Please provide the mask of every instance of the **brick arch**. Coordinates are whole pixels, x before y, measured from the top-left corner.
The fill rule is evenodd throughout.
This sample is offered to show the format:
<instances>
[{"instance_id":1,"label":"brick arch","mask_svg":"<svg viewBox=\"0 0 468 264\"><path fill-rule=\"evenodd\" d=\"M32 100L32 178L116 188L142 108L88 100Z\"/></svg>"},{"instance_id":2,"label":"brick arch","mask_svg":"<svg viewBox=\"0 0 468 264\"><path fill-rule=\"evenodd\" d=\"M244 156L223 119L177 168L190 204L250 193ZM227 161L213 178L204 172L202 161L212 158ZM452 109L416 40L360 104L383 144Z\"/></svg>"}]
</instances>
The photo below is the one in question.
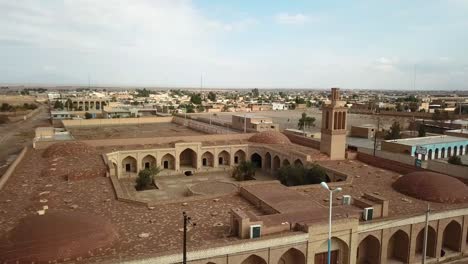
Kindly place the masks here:
<instances>
[{"instance_id":1,"label":"brick arch","mask_svg":"<svg viewBox=\"0 0 468 264\"><path fill-rule=\"evenodd\" d=\"M273 159L272 166L274 167L272 167L274 171L278 170L281 166L281 160L279 156L277 154Z\"/></svg>"},{"instance_id":2,"label":"brick arch","mask_svg":"<svg viewBox=\"0 0 468 264\"><path fill-rule=\"evenodd\" d=\"M247 155L245 151L242 149L237 149L236 151L235 149L234 156L234 163L237 164L241 163L241 162L246 160Z\"/></svg>"},{"instance_id":3,"label":"brick arch","mask_svg":"<svg viewBox=\"0 0 468 264\"><path fill-rule=\"evenodd\" d=\"M251 255L242 261L241 264L267 264L267 262L261 257L255 254Z\"/></svg>"},{"instance_id":4,"label":"brick arch","mask_svg":"<svg viewBox=\"0 0 468 264\"><path fill-rule=\"evenodd\" d=\"M282 165L282 166L286 166L291 165L291 164L287 158L283 160Z\"/></svg>"},{"instance_id":5,"label":"brick arch","mask_svg":"<svg viewBox=\"0 0 468 264\"><path fill-rule=\"evenodd\" d=\"M304 166L304 164L301 159L297 159L294 161L294 165L297 166Z\"/></svg>"},{"instance_id":6,"label":"brick arch","mask_svg":"<svg viewBox=\"0 0 468 264\"><path fill-rule=\"evenodd\" d=\"M448 223L444 229L442 239L442 250L446 252L447 254L447 251L452 251L459 252L461 251L462 233L462 226L457 220L453 220Z\"/></svg>"},{"instance_id":7,"label":"brick arch","mask_svg":"<svg viewBox=\"0 0 468 264\"><path fill-rule=\"evenodd\" d=\"M373 235L369 234L360 241L358 245L357 258L357 264L374 263L379 263L380 261L381 244L379 239Z\"/></svg>"},{"instance_id":8,"label":"brick arch","mask_svg":"<svg viewBox=\"0 0 468 264\"><path fill-rule=\"evenodd\" d=\"M301 251L293 247L293 248L288 249L287 251L283 253L278 261L278 264L305 264L306 262L305 254Z\"/></svg>"},{"instance_id":9,"label":"brick arch","mask_svg":"<svg viewBox=\"0 0 468 264\"><path fill-rule=\"evenodd\" d=\"M218 153L218 165L230 165L230 159L231 155L230 155L229 151L225 150L223 150Z\"/></svg>"},{"instance_id":10,"label":"brick arch","mask_svg":"<svg viewBox=\"0 0 468 264\"><path fill-rule=\"evenodd\" d=\"M430 225L428 226L427 247L426 256L435 258L436 256L437 258L437 233L435 228ZM423 247L424 239L425 227L423 227L418 233L416 237L416 246L415 251L416 255L420 255L422 258L423 252Z\"/></svg>"},{"instance_id":11,"label":"brick arch","mask_svg":"<svg viewBox=\"0 0 468 264\"><path fill-rule=\"evenodd\" d=\"M210 151L205 151L202 155L201 157L202 161L202 166L211 167L215 166L214 165L214 154Z\"/></svg>"},{"instance_id":12,"label":"brick arch","mask_svg":"<svg viewBox=\"0 0 468 264\"><path fill-rule=\"evenodd\" d=\"M129 173L136 173L137 171L137 159L132 155L128 155L120 161L123 169L124 169L124 172Z\"/></svg>"},{"instance_id":13,"label":"brick arch","mask_svg":"<svg viewBox=\"0 0 468 264\"><path fill-rule=\"evenodd\" d=\"M148 154L144 156L141 161L141 168L149 168L156 166L157 166L157 161L155 156L151 154ZM149 167L148 166L149 164Z\"/></svg>"},{"instance_id":14,"label":"brick arch","mask_svg":"<svg viewBox=\"0 0 468 264\"><path fill-rule=\"evenodd\" d=\"M264 165L265 163L264 167L269 171L272 166L272 155L267 151L264 158Z\"/></svg>"},{"instance_id":15,"label":"brick arch","mask_svg":"<svg viewBox=\"0 0 468 264\"><path fill-rule=\"evenodd\" d=\"M395 259L402 262L407 263L409 258L410 238L409 234L403 230L399 229L393 233L390 237L387 244L387 259Z\"/></svg>"},{"instance_id":16,"label":"brick arch","mask_svg":"<svg viewBox=\"0 0 468 264\"><path fill-rule=\"evenodd\" d=\"M185 148L184 150L180 152L178 156L179 160L180 167L185 166L196 168L197 166L197 162L198 154L194 149L190 148Z\"/></svg>"},{"instance_id":17,"label":"brick arch","mask_svg":"<svg viewBox=\"0 0 468 264\"><path fill-rule=\"evenodd\" d=\"M170 169L174 170L175 168L175 160L176 160L174 155L170 153L166 153L162 156L161 161L161 165L160 163L161 168L166 169Z\"/></svg>"}]
</instances>

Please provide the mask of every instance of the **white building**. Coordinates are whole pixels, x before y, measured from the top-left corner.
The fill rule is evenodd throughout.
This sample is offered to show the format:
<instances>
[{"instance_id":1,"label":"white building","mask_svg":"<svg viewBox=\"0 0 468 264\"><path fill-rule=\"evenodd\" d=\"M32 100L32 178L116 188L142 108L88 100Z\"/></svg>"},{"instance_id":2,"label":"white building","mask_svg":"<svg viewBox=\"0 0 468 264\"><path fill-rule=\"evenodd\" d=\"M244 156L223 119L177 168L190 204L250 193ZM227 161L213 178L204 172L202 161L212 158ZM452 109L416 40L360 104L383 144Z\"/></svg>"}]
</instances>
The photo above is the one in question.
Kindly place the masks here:
<instances>
[{"instance_id":1,"label":"white building","mask_svg":"<svg viewBox=\"0 0 468 264\"><path fill-rule=\"evenodd\" d=\"M286 110L289 108L283 103L272 103L272 110Z\"/></svg>"}]
</instances>

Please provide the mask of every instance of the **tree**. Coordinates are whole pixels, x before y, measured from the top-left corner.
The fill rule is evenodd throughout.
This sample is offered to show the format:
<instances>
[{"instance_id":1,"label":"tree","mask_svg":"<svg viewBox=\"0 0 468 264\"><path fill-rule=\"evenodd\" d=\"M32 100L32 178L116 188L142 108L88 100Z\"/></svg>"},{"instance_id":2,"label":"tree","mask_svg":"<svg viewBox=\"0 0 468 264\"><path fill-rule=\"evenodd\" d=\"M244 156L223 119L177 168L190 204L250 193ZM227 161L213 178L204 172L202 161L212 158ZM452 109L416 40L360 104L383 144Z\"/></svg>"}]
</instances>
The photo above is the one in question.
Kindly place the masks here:
<instances>
[{"instance_id":1,"label":"tree","mask_svg":"<svg viewBox=\"0 0 468 264\"><path fill-rule=\"evenodd\" d=\"M144 190L150 188L150 187L153 183L154 179L155 176L160 173L161 169L160 168L156 166L152 166L151 168L146 168L138 173L138 177L136 179L136 184L135 188L138 190Z\"/></svg>"},{"instance_id":2,"label":"tree","mask_svg":"<svg viewBox=\"0 0 468 264\"><path fill-rule=\"evenodd\" d=\"M197 107L197 111L200 112L204 112L205 111L205 107L202 105L198 105Z\"/></svg>"},{"instance_id":3,"label":"tree","mask_svg":"<svg viewBox=\"0 0 468 264\"><path fill-rule=\"evenodd\" d=\"M259 95L259 89L257 88L253 89L252 88L252 93L253 97L258 97Z\"/></svg>"},{"instance_id":4,"label":"tree","mask_svg":"<svg viewBox=\"0 0 468 264\"><path fill-rule=\"evenodd\" d=\"M92 119L93 117L93 115L91 113L87 112L86 112L84 116L85 116L85 119Z\"/></svg>"},{"instance_id":5,"label":"tree","mask_svg":"<svg viewBox=\"0 0 468 264\"><path fill-rule=\"evenodd\" d=\"M308 108L312 107L312 103L309 99L309 101L306 101L306 107Z\"/></svg>"},{"instance_id":6,"label":"tree","mask_svg":"<svg viewBox=\"0 0 468 264\"><path fill-rule=\"evenodd\" d=\"M59 109L63 110L64 106L62 102L60 100L56 100L54 104L54 109Z\"/></svg>"},{"instance_id":7,"label":"tree","mask_svg":"<svg viewBox=\"0 0 468 264\"><path fill-rule=\"evenodd\" d=\"M426 129L424 124L420 124L422 125L419 125L418 133L418 137L425 137L426 135Z\"/></svg>"},{"instance_id":8,"label":"tree","mask_svg":"<svg viewBox=\"0 0 468 264\"><path fill-rule=\"evenodd\" d=\"M232 173L232 176L238 181L243 181L247 180L252 179L255 174L256 167L254 163L250 161L242 161L239 165L235 167Z\"/></svg>"},{"instance_id":9,"label":"tree","mask_svg":"<svg viewBox=\"0 0 468 264\"><path fill-rule=\"evenodd\" d=\"M385 138L386 140L399 139L401 138L401 127L399 123L400 122L394 121L390 129L385 136Z\"/></svg>"},{"instance_id":10,"label":"tree","mask_svg":"<svg viewBox=\"0 0 468 264\"><path fill-rule=\"evenodd\" d=\"M298 166L293 166L289 165L281 167L278 171L278 180L284 185L289 186L293 186L311 184L318 184L322 182L329 182L329 179L324 169L318 165L315 164L310 167Z\"/></svg>"},{"instance_id":11,"label":"tree","mask_svg":"<svg viewBox=\"0 0 468 264\"><path fill-rule=\"evenodd\" d=\"M200 94L192 94L190 100L191 103L199 105L200 103L201 105L202 100Z\"/></svg>"},{"instance_id":12,"label":"tree","mask_svg":"<svg viewBox=\"0 0 468 264\"><path fill-rule=\"evenodd\" d=\"M207 97L208 97L209 100L215 102L216 100L216 94L215 93L210 91Z\"/></svg>"},{"instance_id":13,"label":"tree","mask_svg":"<svg viewBox=\"0 0 468 264\"><path fill-rule=\"evenodd\" d=\"M299 98L301 97L296 96L295 101L296 104L304 104L305 102L304 98Z\"/></svg>"},{"instance_id":14,"label":"tree","mask_svg":"<svg viewBox=\"0 0 468 264\"><path fill-rule=\"evenodd\" d=\"M73 104L71 100L72 99L67 99L65 103L65 108L66 106L67 110L71 110L73 106Z\"/></svg>"},{"instance_id":15,"label":"tree","mask_svg":"<svg viewBox=\"0 0 468 264\"><path fill-rule=\"evenodd\" d=\"M298 125L298 129L303 130L301 129L313 127L315 126L314 122L317 120L313 117L310 117L304 112L299 120Z\"/></svg>"},{"instance_id":16,"label":"tree","mask_svg":"<svg viewBox=\"0 0 468 264\"><path fill-rule=\"evenodd\" d=\"M448 163L455 165L463 165L463 164L460 157L455 155L456 156L452 156L448 159Z\"/></svg>"},{"instance_id":17,"label":"tree","mask_svg":"<svg viewBox=\"0 0 468 264\"><path fill-rule=\"evenodd\" d=\"M0 106L0 111L3 112L8 112L13 111L14 107L11 105L7 103L2 103L1 108Z\"/></svg>"},{"instance_id":18,"label":"tree","mask_svg":"<svg viewBox=\"0 0 468 264\"><path fill-rule=\"evenodd\" d=\"M432 116L432 119L436 121L441 121L450 119L449 118L449 116L447 111L441 111L438 109L436 109Z\"/></svg>"}]
</instances>

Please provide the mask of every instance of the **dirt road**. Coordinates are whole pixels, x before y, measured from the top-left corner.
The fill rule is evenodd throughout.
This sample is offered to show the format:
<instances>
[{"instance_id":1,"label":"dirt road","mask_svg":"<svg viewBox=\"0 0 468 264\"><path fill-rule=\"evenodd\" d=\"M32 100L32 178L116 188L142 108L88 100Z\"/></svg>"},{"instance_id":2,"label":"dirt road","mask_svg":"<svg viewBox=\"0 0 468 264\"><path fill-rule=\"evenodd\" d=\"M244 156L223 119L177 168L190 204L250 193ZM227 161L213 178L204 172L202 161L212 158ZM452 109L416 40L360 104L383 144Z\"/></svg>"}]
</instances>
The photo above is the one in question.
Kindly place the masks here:
<instances>
[{"instance_id":1,"label":"dirt road","mask_svg":"<svg viewBox=\"0 0 468 264\"><path fill-rule=\"evenodd\" d=\"M25 146L31 145L34 134L34 128L41 126L50 126L50 123L48 121L49 116L47 112L47 106L41 105L38 112L33 116L26 120L21 121L13 123L0 125L0 176L4 173L8 167L9 164L14 160L16 156L21 150Z\"/></svg>"}]
</instances>

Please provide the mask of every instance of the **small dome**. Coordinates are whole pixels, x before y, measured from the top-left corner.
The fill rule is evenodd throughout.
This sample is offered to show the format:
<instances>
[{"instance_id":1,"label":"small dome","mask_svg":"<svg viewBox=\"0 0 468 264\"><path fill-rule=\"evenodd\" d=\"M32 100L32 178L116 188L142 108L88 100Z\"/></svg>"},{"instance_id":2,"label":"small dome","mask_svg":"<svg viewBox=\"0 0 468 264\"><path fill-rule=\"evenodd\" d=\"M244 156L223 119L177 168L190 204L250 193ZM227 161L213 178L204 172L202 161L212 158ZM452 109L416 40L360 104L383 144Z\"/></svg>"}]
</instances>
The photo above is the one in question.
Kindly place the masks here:
<instances>
[{"instance_id":1,"label":"small dome","mask_svg":"<svg viewBox=\"0 0 468 264\"><path fill-rule=\"evenodd\" d=\"M0 248L0 262L4 261L14 263L17 261L25 262L48 263L51 261L57 261L69 258L82 257L88 256L89 252L102 247L107 247L118 240L118 235L113 226L106 220L93 214L88 214L76 212L48 212L44 215L35 215L26 217L21 220L17 226L10 231L7 243L9 247Z\"/></svg>"},{"instance_id":2,"label":"small dome","mask_svg":"<svg viewBox=\"0 0 468 264\"><path fill-rule=\"evenodd\" d=\"M249 142L261 143L266 144L289 144L291 143L288 137L281 133L276 131L265 131L256 134L249 138Z\"/></svg>"},{"instance_id":3,"label":"small dome","mask_svg":"<svg viewBox=\"0 0 468 264\"><path fill-rule=\"evenodd\" d=\"M468 188L462 181L450 176L438 173L426 171L415 172L409 173L401 177L393 183L393 188L399 192L416 198L428 201L444 203L458 203L466 201L468 197Z\"/></svg>"},{"instance_id":4,"label":"small dome","mask_svg":"<svg viewBox=\"0 0 468 264\"><path fill-rule=\"evenodd\" d=\"M58 157L71 156L82 155L84 156L88 154L95 154L96 152L95 148L85 143L81 142L59 142L61 143L56 143L46 148L46 149L43 154L44 159L45 158L54 158Z\"/></svg>"}]
</instances>

